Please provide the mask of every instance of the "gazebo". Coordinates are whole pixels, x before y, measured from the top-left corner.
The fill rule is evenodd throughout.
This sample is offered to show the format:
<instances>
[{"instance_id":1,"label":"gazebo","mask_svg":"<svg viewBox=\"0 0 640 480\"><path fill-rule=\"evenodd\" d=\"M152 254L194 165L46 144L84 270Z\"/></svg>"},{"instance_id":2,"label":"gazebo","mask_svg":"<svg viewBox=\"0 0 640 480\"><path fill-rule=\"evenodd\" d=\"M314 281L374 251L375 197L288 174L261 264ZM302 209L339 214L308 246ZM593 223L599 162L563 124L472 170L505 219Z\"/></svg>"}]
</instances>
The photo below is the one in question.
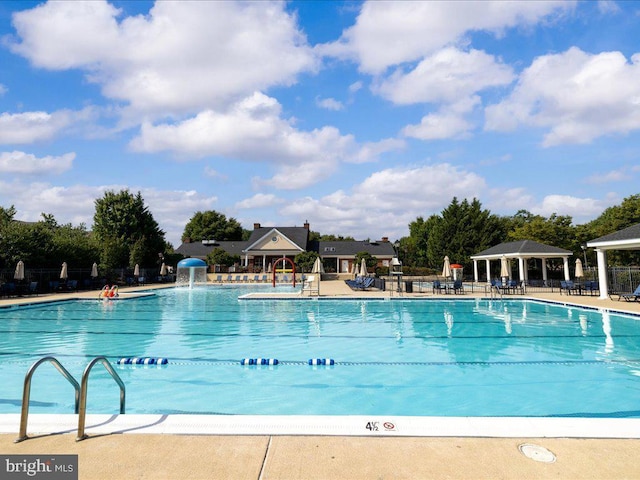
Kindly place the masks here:
<instances>
[{"instance_id":1,"label":"gazebo","mask_svg":"<svg viewBox=\"0 0 640 480\"><path fill-rule=\"evenodd\" d=\"M526 266L526 260L533 258L539 258L545 260L551 258L563 258L564 276L566 280L570 280L569 263L569 258L573 253L570 251L536 242L531 240L522 240L520 241L506 242L492 247L470 257L473 261L474 265L474 281L479 282L478 265L478 261L484 260L486 265L486 281L490 284L490 262L514 259L518 259L519 281L526 283L528 280L528 272ZM547 278L547 274L546 261L542 261L542 272L543 280L546 284Z\"/></svg>"},{"instance_id":2,"label":"gazebo","mask_svg":"<svg viewBox=\"0 0 640 480\"><path fill-rule=\"evenodd\" d=\"M607 250L640 250L640 223L624 229L598 238L587 242L587 247L595 248L597 259L598 275L600 295L600 299L608 299L607 255L606 254Z\"/></svg>"}]
</instances>

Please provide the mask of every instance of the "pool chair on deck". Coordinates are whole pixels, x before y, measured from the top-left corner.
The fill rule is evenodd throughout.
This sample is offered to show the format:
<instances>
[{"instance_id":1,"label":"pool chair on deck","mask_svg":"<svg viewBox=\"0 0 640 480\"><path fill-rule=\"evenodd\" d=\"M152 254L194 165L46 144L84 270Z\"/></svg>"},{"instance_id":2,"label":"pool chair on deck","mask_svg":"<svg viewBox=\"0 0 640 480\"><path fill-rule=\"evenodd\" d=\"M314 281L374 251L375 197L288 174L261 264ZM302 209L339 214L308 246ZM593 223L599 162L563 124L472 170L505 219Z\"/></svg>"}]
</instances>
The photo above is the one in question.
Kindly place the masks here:
<instances>
[{"instance_id":1,"label":"pool chair on deck","mask_svg":"<svg viewBox=\"0 0 640 480\"><path fill-rule=\"evenodd\" d=\"M447 289L446 285L443 285L439 280L435 280L432 285L432 289L434 294L437 293L443 293L441 292L447 293Z\"/></svg>"},{"instance_id":2,"label":"pool chair on deck","mask_svg":"<svg viewBox=\"0 0 640 480\"><path fill-rule=\"evenodd\" d=\"M573 281L561 281L560 284L560 293L562 294L563 292L567 294L567 295L571 295L572 293L577 291L577 289L574 284Z\"/></svg>"},{"instance_id":3,"label":"pool chair on deck","mask_svg":"<svg viewBox=\"0 0 640 480\"><path fill-rule=\"evenodd\" d=\"M456 294L459 292L463 294L464 294L464 288L462 280L455 280L452 287L454 294Z\"/></svg>"},{"instance_id":4,"label":"pool chair on deck","mask_svg":"<svg viewBox=\"0 0 640 480\"><path fill-rule=\"evenodd\" d=\"M622 297L623 298L627 301L635 301L633 302L640 300L640 285L638 285L634 292L627 294L621 294L618 299L619 301Z\"/></svg>"}]
</instances>

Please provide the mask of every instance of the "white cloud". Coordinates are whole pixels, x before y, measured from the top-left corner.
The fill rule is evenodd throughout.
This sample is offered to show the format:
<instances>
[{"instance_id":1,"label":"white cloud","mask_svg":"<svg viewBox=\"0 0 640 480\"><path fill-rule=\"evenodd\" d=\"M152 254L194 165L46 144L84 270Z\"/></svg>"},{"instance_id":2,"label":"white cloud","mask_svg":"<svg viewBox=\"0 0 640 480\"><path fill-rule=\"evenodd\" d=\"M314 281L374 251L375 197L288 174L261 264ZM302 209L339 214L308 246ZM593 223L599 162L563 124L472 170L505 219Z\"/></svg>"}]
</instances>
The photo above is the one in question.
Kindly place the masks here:
<instances>
[{"instance_id":1,"label":"white cloud","mask_svg":"<svg viewBox=\"0 0 640 480\"><path fill-rule=\"evenodd\" d=\"M302 188L329 177L342 161L359 161L372 160L371 152L378 153L402 145L398 142L383 141L376 149L371 145L359 146L351 135L341 135L336 128L328 126L306 132L295 129L293 122L280 118L281 106L276 100L261 93L257 93L234 105L225 113L218 113L210 110L177 124L143 125L139 136L130 143L134 150L146 152L171 151L184 158L210 156L222 156L241 160L272 163L279 171L273 178L261 182L278 188L291 189Z\"/></svg>"},{"instance_id":2,"label":"white cloud","mask_svg":"<svg viewBox=\"0 0 640 480\"><path fill-rule=\"evenodd\" d=\"M610 204L608 200L606 201L589 198L582 198L566 195L547 195L538 206L537 204L530 209L532 213L548 217L555 213L559 215L567 215L573 217L574 223L581 223L586 220L592 219L600 215Z\"/></svg>"},{"instance_id":3,"label":"white cloud","mask_svg":"<svg viewBox=\"0 0 640 480\"><path fill-rule=\"evenodd\" d=\"M213 168L209 166L206 166L203 172L205 176L212 178L218 178L224 180L228 178L226 175L222 174Z\"/></svg>"},{"instance_id":4,"label":"white cloud","mask_svg":"<svg viewBox=\"0 0 640 480\"><path fill-rule=\"evenodd\" d=\"M598 9L600 13L605 14L616 14L621 12L620 8L615 1L609 0L598 0Z\"/></svg>"},{"instance_id":5,"label":"white cloud","mask_svg":"<svg viewBox=\"0 0 640 480\"><path fill-rule=\"evenodd\" d=\"M465 198L479 198L481 193L486 187L484 179L476 174L445 163L431 166L391 168L376 172L354 187L350 195L340 190L319 199L307 197L291 202L281 209L280 213L291 218L308 218L317 231L353 236L358 239L388 237L392 238L407 235L407 225L417 217L438 213L451 202L452 197Z\"/></svg>"},{"instance_id":6,"label":"white cloud","mask_svg":"<svg viewBox=\"0 0 640 480\"><path fill-rule=\"evenodd\" d=\"M38 175L59 174L71 168L76 155L74 152L67 153L61 156L47 156L39 158L34 155L19 151L14 151L10 152L0 152L0 173Z\"/></svg>"},{"instance_id":7,"label":"white cloud","mask_svg":"<svg viewBox=\"0 0 640 480\"><path fill-rule=\"evenodd\" d=\"M16 218L25 221L39 221L42 213L52 214L59 223L85 224L87 228L91 228L95 211L95 200L102 197L107 190L116 191L127 189L132 192L140 191L145 202L160 227L166 233L166 237L176 248L179 244L184 227L195 211L213 210L217 202L217 196L205 196L194 191L169 190L112 184L96 186L84 185L61 186L43 182L28 183L19 181L6 182L0 179L0 191L5 198L10 198L17 211Z\"/></svg>"},{"instance_id":8,"label":"white cloud","mask_svg":"<svg viewBox=\"0 0 640 480\"><path fill-rule=\"evenodd\" d=\"M352 94L354 94L361 90L363 86L363 82L361 81L357 81L349 85L349 92Z\"/></svg>"},{"instance_id":9,"label":"white cloud","mask_svg":"<svg viewBox=\"0 0 640 480\"><path fill-rule=\"evenodd\" d=\"M633 55L629 63L621 52L608 52L597 54L590 54L574 47L563 53L539 57L522 73L515 89L507 99L486 109L486 130L510 131L521 125L539 127L547 130L543 142L544 147L562 144L584 144L604 135L624 134L640 128L640 84L637 80L640 75L640 54Z\"/></svg>"},{"instance_id":10,"label":"white cloud","mask_svg":"<svg viewBox=\"0 0 640 480\"><path fill-rule=\"evenodd\" d=\"M273 194L264 194L260 193L236 203L235 206L236 209L244 209L265 208L272 207L283 203L284 199L280 198Z\"/></svg>"},{"instance_id":11,"label":"white cloud","mask_svg":"<svg viewBox=\"0 0 640 480\"><path fill-rule=\"evenodd\" d=\"M401 69L397 70L374 87L374 91L383 97L397 104L406 105L420 103L458 103L460 99L472 96L478 92L488 88L507 85L514 80L512 69L498 61L492 56L478 50L463 51L450 47L438 51L420 61L416 67L407 73Z\"/></svg>"},{"instance_id":12,"label":"white cloud","mask_svg":"<svg viewBox=\"0 0 640 480\"><path fill-rule=\"evenodd\" d=\"M390 2L370 1L363 4L355 25L345 30L338 41L317 47L318 51L325 55L352 59L358 62L361 70L368 73L377 74L383 73L388 67L418 60L448 45L459 43L466 33L474 31L488 31L500 35L504 29L522 25L532 25L550 16L573 8L574 2L561 0L545 2L464 1L448 2Z\"/></svg>"},{"instance_id":13,"label":"white cloud","mask_svg":"<svg viewBox=\"0 0 640 480\"><path fill-rule=\"evenodd\" d=\"M473 127L473 125L465 119L462 113L444 110L446 111L428 114L422 118L420 124L410 125L403 128L402 133L405 136L425 140L438 140L452 138L457 138L466 136Z\"/></svg>"},{"instance_id":14,"label":"white cloud","mask_svg":"<svg viewBox=\"0 0 640 480\"><path fill-rule=\"evenodd\" d=\"M74 114L67 110L50 113L39 111L11 114L7 112L0 114L0 144L28 144L43 140L47 140L52 138L63 129L69 126L74 120Z\"/></svg>"},{"instance_id":15,"label":"white cloud","mask_svg":"<svg viewBox=\"0 0 640 480\"><path fill-rule=\"evenodd\" d=\"M206 108L218 108L255 91L278 85L289 85L295 82L297 73L317 70L318 62L305 37L297 27L295 16L286 12L286 4L282 2L156 2L148 14L122 18L122 12L103 0L67 2L50 2L14 14L13 21L18 36L10 46L13 52L22 55L38 67L53 69L83 69L89 80L101 85L104 96L126 102L134 112L160 115L190 113Z\"/></svg>"},{"instance_id":16,"label":"white cloud","mask_svg":"<svg viewBox=\"0 0 640 480\"><path fill-rule=\"evenodd\" d=\"M334 111L339 111L344 109L344 105L339 101L333 98L326 98L322 99L317 97L316 104L321 108Z\"/></svg>"},{"instance_id":17,"label":"white cloud","mask_svg":"<svg viewBox=\"0 0 640 480\"><path fill-rule=\"evenodd\" d=\"M590 176L586 178L586 183L593 184L600 184L616 182L626 181L630 179L629 169L624 167L619 169L610 171L605 173L597 173Z\"/></svg>"},{"instance_id":18,"label":"white cloud","mask_svg":"<svg viewBox=\"0 0 640 480\"><path fill-rule=\"evenodd\" d=\"M5 95L8 91L8 89L5 85L1 84L0 85L0 96L1 96Z\"/></svg>"}]
</instances>

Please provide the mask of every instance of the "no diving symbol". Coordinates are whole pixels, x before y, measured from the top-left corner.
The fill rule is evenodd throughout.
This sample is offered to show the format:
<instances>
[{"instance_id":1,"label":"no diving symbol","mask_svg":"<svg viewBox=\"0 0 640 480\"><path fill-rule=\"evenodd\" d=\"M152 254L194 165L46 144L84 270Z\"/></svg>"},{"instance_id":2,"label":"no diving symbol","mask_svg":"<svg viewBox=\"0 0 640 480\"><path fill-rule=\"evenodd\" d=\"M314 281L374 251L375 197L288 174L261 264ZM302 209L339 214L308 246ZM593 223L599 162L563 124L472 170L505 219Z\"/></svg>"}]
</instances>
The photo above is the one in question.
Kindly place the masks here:
<instances>
[{"instance_id":1,"label":"no diving symbol","mask_svg":"<svg viewBox=\"0 0 640 480\"><path fill-rule=\"evenodd\" d=\"M383 425L384 429L388 431L393 431L395 430L395 426L393 423L389 422L384 422Z\"/></svg>"}]
</instances>

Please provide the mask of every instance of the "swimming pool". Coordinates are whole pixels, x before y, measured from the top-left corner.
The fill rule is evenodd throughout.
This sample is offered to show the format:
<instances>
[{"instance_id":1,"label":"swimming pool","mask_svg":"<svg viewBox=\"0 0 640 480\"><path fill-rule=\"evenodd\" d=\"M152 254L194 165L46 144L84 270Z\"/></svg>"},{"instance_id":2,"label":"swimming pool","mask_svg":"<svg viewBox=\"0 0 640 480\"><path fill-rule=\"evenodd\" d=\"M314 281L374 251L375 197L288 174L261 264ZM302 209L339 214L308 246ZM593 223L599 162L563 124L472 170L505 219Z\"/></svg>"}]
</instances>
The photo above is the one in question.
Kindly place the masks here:
<instances>
[{"instance_id":1,"label":"swimming pool","mask_svg":"<svg viewBox=\"0 0 640 480\"><path fill-rule=\"evenodd\" d=\"M273 292L271 287L249 286L166 289L148 297L115 302L83 301L56 302L34 307L0 309L0 377L4 386L0 400L0 413L19 413L24 375L31 364L40 357L53 354L78 380L90 358L104 354L113 362L127 389L127 413L301 415L510 416L640 417L638 406L640 365L638 350L640 324L634 317L526 300L344 300L238 300L239 295L258 290ZM74 391L50 365L44 364L33 377L30 413L72 413ZM90 377L87 411L91 413L117 413L119 390L105 371L96 367ZM168 365L118 365L118 359L135 357L168 358ZM242 366L241 361L248 358L278 359L278 365ZM335 365L309 365L309 359L334 359Z\"/></svg>"}]
</instances>

